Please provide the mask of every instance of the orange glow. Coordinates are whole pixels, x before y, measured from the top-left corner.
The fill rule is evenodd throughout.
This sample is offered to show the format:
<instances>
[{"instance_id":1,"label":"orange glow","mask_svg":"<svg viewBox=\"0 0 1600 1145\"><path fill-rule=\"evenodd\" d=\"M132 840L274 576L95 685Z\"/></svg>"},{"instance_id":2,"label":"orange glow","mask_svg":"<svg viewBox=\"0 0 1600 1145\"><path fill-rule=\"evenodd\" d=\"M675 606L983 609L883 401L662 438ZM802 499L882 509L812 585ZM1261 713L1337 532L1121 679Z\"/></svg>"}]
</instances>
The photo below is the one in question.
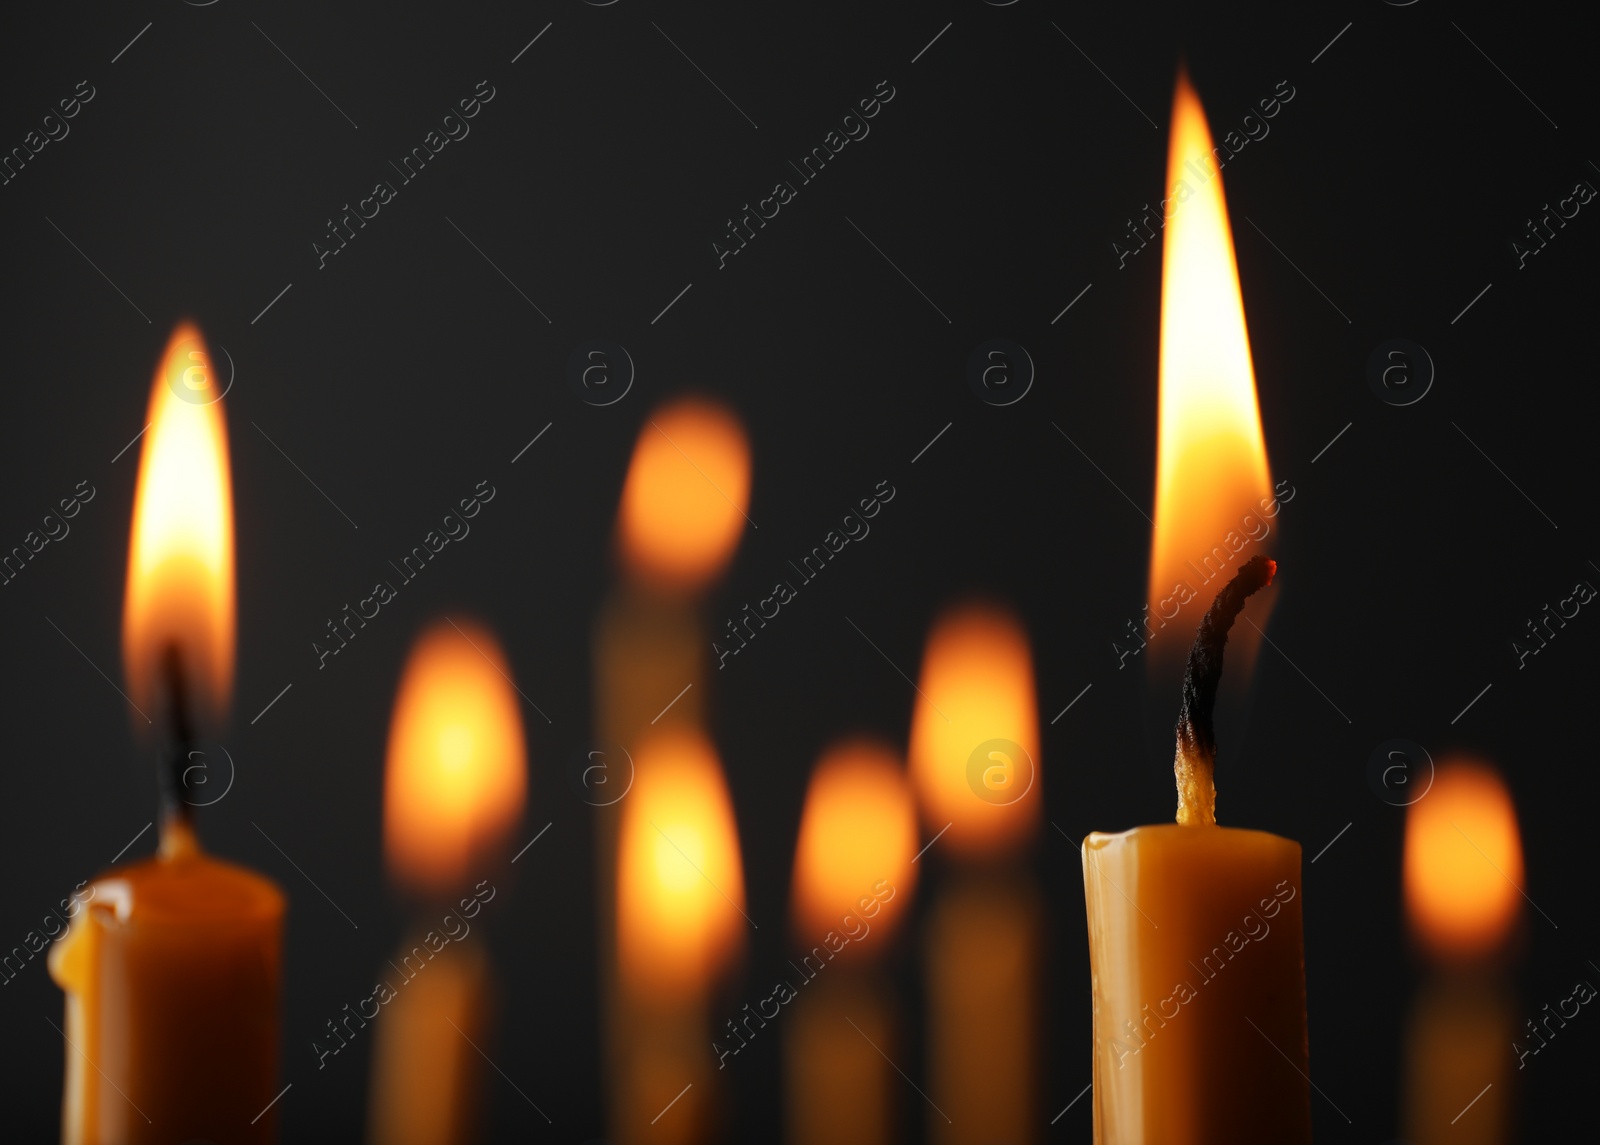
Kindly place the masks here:
<instances>
[{"instance_id":1,"label":"orange glow","mask_svg":"<svg viewBox=\"0 0 1600 1145\"><path fill-rule=\"evenodd\" d=\"M750 489L751 458L748 440L740 421L723 406L699 398L685 398L656 410L639 434L622 493L618 524L622 553L628 569L639 578L674 590L703 586L730 561L745 525Z\"/></svg>"},{"instance_id":2,"label":"orange glow","mask_svg":"<svg viewBox=\"0 0 1600 1145\"><path fill-rule=\"evenodd\" d=\"M123 622L124 669L134 704L147 711L167 688L167 650L177 648L185 686L196 712L217 720L225 714L231 698L235 651L235 576L231 481L226 422L207 348L197 327L184 322L175 329L153 381L142 444L131 531Z\"/></svg>"},{"instance_id":3,"label":"orange glow","mask_svg":"<svg viewBox=\"0 0 1600 1145\"><path fill-rule=\"evenodd\" d=\"M1404 892L1409 922L1419 941L1435 955L1468 958L1489 953L1505 941L1518 917L1524 875L1520 835L1515 809L1504 783L1489 766L1470 760L1439 764L1428 794L1408 808L1403 859Z\"/></svg>"},{"instance_id":4,"label":"orange glow","mask_svg":"<svg viewBox=\"0 0 1600 1145\"><path fill-rule=\"evenodd\" d=\"M682 994L702 991L737 950L745 926L743 873L733 809L720 763L711 744L696 732L678 729L657 732L634 751L634 786L622 804L617 871L617 912L619 956L623 980L641 993L659 987Z\"/></svg>"},{"instance_id":5,"label":"orange glow","mask_svg":"<svg viewBox=\"0 0 1600 1145\"><path fill-rule=\"evenodd\" d=\"M1157 634L1170 621L1181 636L1153 642L1152 663L1181 663L1188 650L1188 639L1215 593L1260 546L1263 528L1276 513L1233 243L1222 183L1204 110L1185 72L1179 73L1173 108L1165 214L1159 369L1160 402L1155 512L1149 585L1149 628ZM1238 625L1229 652L1248 671L1258 637L1248 625ZM1246 614L1263 624L1272 597L1252 602Z\"/></svg>"},{"instance_id":6,"label":"orange glow","mask_svg":"<svg viewBox=\"0 0 1600 1145\"><path fill-rule=\"evenodd\" d=\"M899 760L888 746L868 739L839 743L826 752L811 776L800 828L794 866L793 919L803 938L811 940L839 926L843 915L873 911L866 921L874 929L891 927L914 892L916 870L911 861L919 846L914 798ZM873 900L874 888L885 880L895 893L885 905L860 908L860 899Z\"/></svg>"},{"instance_id":7,"label":"orange glow","mask_svg":"<svg viewBox=\"0 0 1600 1145\"><path fill-rule=\"evenodd\" d=\"M998 853L1018 846L1037 829L1041 811L1039 784L1039 742L1033 668L1027 636L1017 617L992 606L972 605L948 613L933 626L925 649L913 718L909 753L911 774L921 802L925 827L931 833L950 825L941 842L969 853Z\"/></svg>"},{"instance_id":8,"label":"orange glow","mask_svg":"<svg viewBox=\"0 0 1600 1145\"><path fill-rule=\"evenodd\" d=\"M521 817L527 785L524 729L508 662L493 634L475 623L445 621L430 627L416 640L403 671L390 726L384 797L385 852L391 872L400 883L427 893L448 893L481 874L473 865L496 847Z\"/></svg>"}]
</instances>

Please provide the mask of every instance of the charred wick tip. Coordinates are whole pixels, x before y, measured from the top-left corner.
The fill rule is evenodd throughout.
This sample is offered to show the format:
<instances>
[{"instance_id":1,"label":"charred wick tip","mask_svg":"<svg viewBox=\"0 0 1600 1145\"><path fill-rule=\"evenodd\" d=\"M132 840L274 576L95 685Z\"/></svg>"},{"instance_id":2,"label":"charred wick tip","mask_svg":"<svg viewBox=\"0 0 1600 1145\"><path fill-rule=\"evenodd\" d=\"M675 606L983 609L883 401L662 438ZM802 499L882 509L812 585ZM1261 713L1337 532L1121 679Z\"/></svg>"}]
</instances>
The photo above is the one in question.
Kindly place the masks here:
<instances>
[{"instance_id":1,"label":"charred wick tip","mask_svg":"<svg viewBox=\"0 0 1600 1145\"><path fill-rule=\"evenodd\" d=\"M1227 636L1247 598L1273 581L1278 563L1258 554L1249 559L1220 591L1200 622L1188 659L1183 679L1180 711L1176 727L1177 752L1180 759L1202 759L1209 763L1215 758L1214 707L1222 671Z\"/></svg>"}]
</instances>

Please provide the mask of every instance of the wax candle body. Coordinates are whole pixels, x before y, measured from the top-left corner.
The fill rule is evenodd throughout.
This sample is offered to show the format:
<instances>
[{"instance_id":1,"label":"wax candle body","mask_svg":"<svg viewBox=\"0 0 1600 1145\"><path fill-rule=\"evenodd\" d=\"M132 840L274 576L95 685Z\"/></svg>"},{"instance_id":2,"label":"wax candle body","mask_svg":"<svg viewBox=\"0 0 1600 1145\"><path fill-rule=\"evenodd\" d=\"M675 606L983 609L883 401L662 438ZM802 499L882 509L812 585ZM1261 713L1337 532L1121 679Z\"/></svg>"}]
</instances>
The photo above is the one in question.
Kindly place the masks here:
<instances>
[{"instance_id":1,"label":"wax candle body","mask_svg":"<svg viewBox=\"0 0 1600 1145\"><path fill-rule=\"evenodd\" d=\"M153 1145L203 1139L222 1145L263 1145L274 1138L276 1109L263 1112L276 1095L281 929L286 900L275 884L260 875L201 854L188 827L168 825L158 857L113 870L95 881L93 900L50 952L51 977L66 991L66 1071L62 1145Z\"/></svg>"},{"instance_id":2,"label":"wax candle body","mask_svg":"<svg viewBox=\"0 0 1600 1145\"><path fill-rule=\"evenodd\" d=\"M894 1086L900 1083L889 1062L900 1058L888 984L878 976L845 966L827 971L841 977L813 981L805 987L809 992L796 1001L784 1044L787 1140L792 1145L888 1145L899 1138L893 1128Z\"/></svg>"},{"instance_id":3,"label":"wax candle body","mask_svg":"<svg viewBox=\"0 0 1600 1145\"><path fill-rule=\"evenodd\" d=\"M943 1145L984 1145L998 1140L1023 1145L1041 1138L1043 1119L1038 1116L1037 1081L1041 911L1038 895L1024 871L1004 867L965 873L937 899L930 915L924 951L926 957L930 1095L940 1112L928 1115L929 1139Z\"/></svg>"},{"instance_id":4,"label":"wax candle body","mask_svg":"<svg viewBox=\"0 0 1600 1145\"><path fill-rule=\"evenodd\" d=\"M1300 892L1300 845L1259 831L1163 823L1113 835L1090 834L1083 846L1093 997L1093 1096L1096 1145L1208 1145L1249 1140L1291 1145L1310 1141L1309 1077Z\"/></svg>"},{"instance_id":5,"label":"wax candle body","mask_svg":"<svg viewBox=\"0 0 1600 1145\"><path fill-rule=\"evenodd\" d=\"M490 982L489 962L479 947L451 945L433 957L419 934L378 974L394 993L377 1020L368 1126L371 1145L463 1145L476 1139L482 1061L477 1048L487 1040Z\"/></svg>"},{"instance_id":6,"label":"wax candle body","mask_svg":"<svg viewBox=\"0 0 1600 1145\"><path fill-rule=\"evenodd\" d=\"M1507 1049L1518 1040L1513 998L1492 969L1440 974L1427 984L1412 1013L1407 1031L1405 1123L1405 1141L1410 1145L1503 1145L1511 1140L1510 1123L1514 1051Z\"/></svg>"}]
</instances>

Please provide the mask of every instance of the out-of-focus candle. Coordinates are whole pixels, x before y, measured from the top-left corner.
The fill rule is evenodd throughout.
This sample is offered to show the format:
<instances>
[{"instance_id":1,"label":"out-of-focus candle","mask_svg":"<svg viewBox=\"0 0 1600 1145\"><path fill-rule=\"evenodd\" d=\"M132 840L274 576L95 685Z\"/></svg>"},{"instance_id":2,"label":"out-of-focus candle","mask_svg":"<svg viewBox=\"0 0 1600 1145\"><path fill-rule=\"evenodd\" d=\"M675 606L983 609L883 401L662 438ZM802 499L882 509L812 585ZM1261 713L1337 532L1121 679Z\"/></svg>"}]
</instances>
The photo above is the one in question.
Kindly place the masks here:
<instances>
[{"instance_id":1,"label":"out-of-focus candle","mask_svg":"<svg viewBox=\"0 0 1600 1145\"><path fill-rule=\"evenodd\" d=\"M95 880L87 904L49 955L51 976L66 992L66 1076L62 1132L63 1145L140 1145L210 1139L222 1142L269 1142L274 1135L278 1037L277 1010L284 897L272 881L201 853L183 796L182 769L190 763L192 721L220 722L231 695L235 633L232 507L225 420L199 330L186 324L175 330L153 384L134 509L124 621L124 659L134 703L172 725L176 763L165 785L158 855L112 870Z\"/></svg>"},{"instance_id":2,"label":"out-of-focus candle","mask_svg":"<svg viewBox=\"0 0 1600 1145\"><path fill-rule=\"evenodd\" d=\"M674 729L652 734L636 747L634 788L623 802L617 853L616 926L619 980L612 1057L611 1137L620 1144L687 1145L713 1139L718 1113L712 1085L714 1069L707 1003L711 986L741 949L745 925L743 871L733 810L720 762L709 742L696 732Z\"/></svg>"},{"instance_id":3,"label":"out-of-focus candle","mask_svg":"<svg viewBox=\"0 0 1600 1145\"><path fill-rule=\"evenodd\" d=\"M927 853L946 849L956 857L952 884L935 894L923 948L927 978L927 1018L930 1139L945 1145L975 1145L998 1140L1024 1145L1041 1137L1038 1072L1042 906L1035 882L1020 856L1041 820L1040 753L1032 658L1025 630L1012 613L993 606L973 605L953 610L937 621L929 636L922 663L908 754L927 836L938 840Z\"/></svg>"},{"instance_id":4,"label":"out-of-focus candle","mask_svg":"<svg viewBox=\"0 0 1600 1145\"><path fill-rule=\"evenodd\" d=\"M701 595L732 558L743 529L750 492L750 447L742 425L730 410L708 399L679 398L654 410L639 433L624 484L616 525L616 546L623 579L602 607L594 639L596 746L584 757L580 774L583 798L596 808L598 969L613 1137L639 1131L622 1127L653 1088L644 1075L676 1076L672 1060L700 1054L702 1047L673 1041L694 1025L655 1013L650 1005L632 1002L618 965L616 924L620 822L640 774L639 746L656 733L673 729L699 734L707 707L707 668L711 639L699 611ZM673 1107L672 1120L689 1104L689 1125L705 1123L716 1100L707 1081Z\"/></svg>"},{"instance_id":5,"label":"out-of-focus candle","mask_svg":"<svg viewBox=\"0 0 1600 1145\"><path fill-rule=\"evenodd\" d=\"M885 1145L899 1138L894 1116L896 1079L889 1061L899 1056L899 1028L890 986L874 965L882 961L900 920L908 913L915 890L917 827L914 799L901 764L887 744L858 738L830 747L813 772L804 806L795 857L791 917L796 938L811 951L848 916L867 930L803 987L784 1039L786 1120L790 1145Z\"/></svg>"},{"instance_id":6,"label":"out-of-focus candle","mask_svg":"<svg viewBox=\"0 0 1600 1145\"><path fill-rule=\"evenodd\" d=\"M508 661L492 631L474 622L445 619L426 630L415 642L402 674L389 733L384 802L385 851L393 880L403 889L447 918L442 933L417 931L379 975L393 993L376 1020L368 1125L371 1145L463 1145L477 1139L483 1043L489 1039L493 973L481 929L476 902L465 917L453 909L461 893L472 894L521 816L528 784L524 728Z\"/></svg>"},{"instance_id":7,"label":"out-of-focus candle","mask_svg":"<svg viewBox=\"0 0 1600 1145\"><path fill-rule=\"evenodd\" d=\"M1430 968L1408 1022L1406 1034L1404 1124L1407 1145L1500 1145L1511 1140L1512 1045L1518 1038L1513 996L1504 976L1508 940L1521 917L1522 851L1515 809L1502 780L1486 763L1462 759L1441 762L1424 797L1408 807L1403 862L1404 899L1411 932Z\"/></svg>"}]
</instances>

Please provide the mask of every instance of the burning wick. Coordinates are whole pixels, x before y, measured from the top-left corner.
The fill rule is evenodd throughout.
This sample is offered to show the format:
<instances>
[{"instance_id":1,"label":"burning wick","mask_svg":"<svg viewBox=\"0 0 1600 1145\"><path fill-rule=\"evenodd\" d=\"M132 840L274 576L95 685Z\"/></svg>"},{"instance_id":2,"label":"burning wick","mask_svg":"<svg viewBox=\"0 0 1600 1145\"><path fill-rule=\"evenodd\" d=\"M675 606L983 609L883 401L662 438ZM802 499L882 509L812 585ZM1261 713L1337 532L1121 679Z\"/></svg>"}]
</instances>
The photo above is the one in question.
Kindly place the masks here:
<instances>
[{"instance_id":1,"label":"burning wick","mask_svg":"<svg viewBox=\"0 0 1600 1145\"><path fill-rule=\"evenodd\" d=\"M167 764L159 773L164 829L166 824L176 822L189 827L192 823L192 807L183 797L194 737L190 719L181 653L177 643L167 644L161 665L168 680L172 741Z\"/></svg>"},{"instance_id":2,"label":"burning wick","mask_svg":"<svg viewBox=\"0 0 1600 1145\"><path fill-rule=\"evenodd\" d=\"M1246 562L1216 597L1199 624L1184 673L1180 711L1176 727L1175 775L1178 794L1177 822L1182 825L1216 825L1214 772L1216 751L1214 709L1228 633L1248 597L1271 583L1278 567L1275 561L1258 554Z\"/></svg>"}]
</instances>

